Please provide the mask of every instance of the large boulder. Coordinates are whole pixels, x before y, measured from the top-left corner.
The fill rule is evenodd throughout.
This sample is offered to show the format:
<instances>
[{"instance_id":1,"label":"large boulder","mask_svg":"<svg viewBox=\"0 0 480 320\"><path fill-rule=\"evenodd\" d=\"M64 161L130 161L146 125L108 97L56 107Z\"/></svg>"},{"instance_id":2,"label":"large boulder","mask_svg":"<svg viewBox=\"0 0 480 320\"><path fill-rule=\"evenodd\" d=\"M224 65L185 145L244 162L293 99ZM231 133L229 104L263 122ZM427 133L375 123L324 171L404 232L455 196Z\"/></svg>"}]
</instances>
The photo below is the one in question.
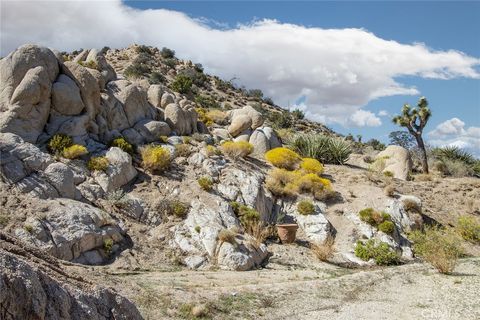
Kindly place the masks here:
<instances>
[{"instance_id":1,"label":"large boulder","mask_svg":"<svg viewBox=\"0 0 480 320\"><path fill-rule=\"evenodd\" d=\"M231 124L228 127L228 131L231 136L236 137L246 130L250 128L252 124L252 120L251 117L245 114L241 114L232 118Z\"/></svg>"},{"instance_id":2,"label":"large boulder","mask_svg":"<svg viewBox=\"0 0 480 320\"><path fill-rule=\"evenodd\" d=\"M175 103L171 103L165 107L164 114L165 120L174 132L178 135L189 135L193 133L197 132L197 123L198 115L194 109L188 106L183 108L179 105Z\"/></svg>"},{"instance_id":3,"label":"large boulder","mask_svg":"<svg viewBox=\"0 0 480 320\"><path fill-rule=\"evenodd\" d=\"M109 214L88 204L68 199L54 199L52 200L38 200L35 204L37 208L42 210L42 216L35 215L28 217L23 225L28 227L16 229L15 233L19 238L36 246L60 259L87 264L100 264L107 260L109 252L105 252L105 242L110 239L113 244L127 243L122 230Z\"/></svg>"},{"instance_id":4,"label":"large boulder","mask_svg":"<svg viewBox=\"0 0 480 320\"><path fill-rule=\"evenodd\" d=\"M105 156L109 161L109 165L105 172L95 172L94 175L96 182L100 185L104 192L108 193L116 190L129 182L136 177L137 173L136 169L132 166L132 159L130 155L119 148L115 147L111 147L108 151Z\"/></svg>"},{"instance_id":5,"label":"large boulder","mask_svg":"<svg viewBox=\"0 0 480 320\"><path fill-rule=\"evenodd\" d=\"M410 173L412 169L412 162L411 157L408 150L400 146L390 145L384 150L379 153L376 157L376 162L382 162L383 172L391 172L395 178L403 180L407 180Z\"/></svg>"},{"instance_id":6,"label":"large boulder","mask_svg":"<svg viewBox=\"0 0 480 320\"><path fill-rule=\"evenodd\" d=\"M161 136L166 136L170 135L171 131L170 126L166 123L161 121L147 120L140 120L134 127L145 140L145 141L149 143L151 142L158 141Z\"/></svg>"},{"instance_id":7,"label":"large boulder","mask_svg":"<svg viewBox=\"0 0 480 320\"><path fill-rule=\"evenodd\" d=\"M108 64L105 57L103 53L95 49L91 49L85 59L85 60L87 64L93 62L96 67L100 72L104 80L104 83L107 83L111 81L116 79L116 73L112 66Z\"/></svg>"},{"instance_id":8,"label":"large boulder","mask_svg":"<svg viewBox=\"0 0 480 320\"><path fill-rule=\"evenodd\" d=\"M162 85L156 84L154 84L149 87L147 94L148 96L148 101L156 108L162 109L162 96L164 92L164 89ZM173 99L169 102L169 103L173 103Z\"/></svg>"},{"instance_id":9,"label":"large boulder","mask_svg":"<svg viewBox=\"0 0 480 320\"><path fill-rule=\"evenodd\" d=\"M282 146L274 131L269 127L265 127L263 128L256 128L250 136L249 141L254 147L254 151L253 151L252 155L257 157L262 158L266 152L270 150Z\"/></svg>"},{"instance_id":10,"label":"large boulder","mask_svg":"<svg viewBox=\"0 0 480 320\"><path fill-rule=\"evenodd\" d=\"M164 93L163 93L161 98L160 105L162 109L166 108L166 106L170 104L175 102L175 96L167 92Z\"/></svg>"},{"instance_id":11,"label":"large boulder","mask_svg":"<svg viewBox=\"0 0 480 320\"><path fill-rule=\"evenodd\" d=\"M72 79L62 73L58 78L57 81L53 83L52 94L52 106L55 110L61 114L66 115L76 115L80 114L85 107L80 94L80 90L76 84Z\"/></svg>"},{"instance_id":12,"label":"large boulder","mask_svg":"<svg viewBox=\"0 0 480 320\"><path fill-rule=\"evenodd\" d=\"M249 105L248 105L240 109L235 109L228 112L228 115L231 121L231 124L229 128L229 132L234 136L236 136L248 128L254 130L259 127L263 125L264 120L262 114ZM249 124L247 127L247 122Z\"/></svg>"},{"instance_id":13,"label":"large boulder","mask_svg":"<svg viewBox=\"0 0 480 320\"><path fill-rule=\"evenodd\" d=\"M131 320L143 319L133 303L111 290L96 286L89 282L73 274L57 259L34 247L27 245L8 235L0 232L0 302L2 307L0 311L0 319L54 319L77 320L83 319L102 320L116 319Z\"/></svg>"},{"instance_id":14,"label":"large boulder","mask_svg":"<svg viewBox=\"0 0 480 320\"><path fill-rule=\"evenodd\" d=\"M60 162L56 162L49 165L44 172L44 175L46 179L57 191L61 197L74 199L76 191L74 181L74 175L72 170L66 165Z\"/></svg>"},{"instance_id":15,"label":"large boulder","mask_svg":"<svg viewBox=\"0 0 480 320\"><path fill-rule=\"evenodd\" d=\"M0 132L9 132L14 133L22 137L24 141L35 143L38 137L42 131L48 119L51 105L51 94L52 84L57 77L59 70L58 61L54 53L50 50L46 48L33 45L24 45L13 52L6 57L0 60Z\"/></svg>"}]
</instances>

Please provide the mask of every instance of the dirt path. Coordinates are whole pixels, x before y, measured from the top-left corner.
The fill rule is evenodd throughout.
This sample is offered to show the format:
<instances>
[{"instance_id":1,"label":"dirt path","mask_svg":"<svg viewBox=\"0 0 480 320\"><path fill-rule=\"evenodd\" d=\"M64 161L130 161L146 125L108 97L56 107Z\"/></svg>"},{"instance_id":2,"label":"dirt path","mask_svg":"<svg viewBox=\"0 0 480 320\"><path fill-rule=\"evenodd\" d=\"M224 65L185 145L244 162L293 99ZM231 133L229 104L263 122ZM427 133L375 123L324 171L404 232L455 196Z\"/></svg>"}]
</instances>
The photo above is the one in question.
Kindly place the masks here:
<instances>
[{"instance_id":1,"label":"dirt path","mask_svg":"<svg viewBox=\"0 0 480 320\"><path fill-rule=\"evenodd\" d=\"M193 319L189 314L192 307L198 305L206 306L208 319L354 319L480 319L480 311L478 292L480 286L480 258L461 260L454 275L441 275L427 265L419 263L372 270L354 270L341 268L324 263L316 264L316 268L287 266L279 271L280 263L273 268L246 272L222 271L195 271L120 273L113 274L105 268L98 280L113 287L136 302L146 319Z\"/></svg>"}]
</instances>

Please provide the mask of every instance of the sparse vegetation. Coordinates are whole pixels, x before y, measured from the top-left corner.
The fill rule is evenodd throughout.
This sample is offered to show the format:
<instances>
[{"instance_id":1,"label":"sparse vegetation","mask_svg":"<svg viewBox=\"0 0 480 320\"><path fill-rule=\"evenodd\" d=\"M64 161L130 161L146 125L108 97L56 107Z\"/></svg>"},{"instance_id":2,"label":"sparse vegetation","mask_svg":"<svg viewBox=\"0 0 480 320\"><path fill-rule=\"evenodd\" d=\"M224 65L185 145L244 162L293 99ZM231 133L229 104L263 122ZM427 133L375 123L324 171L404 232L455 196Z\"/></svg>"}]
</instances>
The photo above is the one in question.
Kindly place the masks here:
<instances>
[{"instance_id":1,"label":"sparse vegetation","mask_svg":"<svg viewBox=\"0 0 480 320\"><path fill-rule=\"evenodd\" d=\"M189 145L185 143L181 143L183 144L179 144L175 145L175 155L178 157L187 157L192 153L191 149Z\"/></svg>"},{"instance_id":2,"label":"sparse vegetation","mask_svg":"<svg viewBox=\"0 0 480 320\"><path fill-rule=\"evenodd\" d=\"M377 265L393 265L399 263L399 258L397 254L394 250L390 248L388 244L384 242L378 242L373 239L370 239L364 243L358 241L355 248L355 255L361 259L365 261L374 260Z\"/></svg>"},{"instance_id":3,"label":"sparse vegetation","mask_svg":"<svg viewBox=\"0 0 480 320\"><path fill-rule=\"evenodd\" d=\"M352 151L349 143L343 139L339 138L316 134L299 134L292 139L290 146L303 157L308 157L316 159L322 163L333 164L344 164L349 158Z\"/></svg>"},{"instance_id":4,"label":"sparse vegetation","mask_svg":"<svg viewBox=\"0 0 480 320\"><path fill-rule=\"evenodd\" d=\"M217 148L216 147L211 145L207 145L205 148L206 154L209 157L219 155L221 154L221 151Z\"/></svg>"},{"instance_id":5,"label":"sparse vegetation","mask_svg":"<svg viewBox=\"0 0 480 320\"><path fill-rule=\"evenodd\" d=\"M175 51L165 47L163 47L160 52L162 58L166 59L170 59L175 57Z\"/></svg>"},{"instance_id":6,"label":"sparse vegetation","mask_svg":"<svg viewBox=\"0 0 480 320\"><path fill-rule=\"evenodd\" d=\"M91 171L106 171L109 165L109 161L106 157L100 156L98 157L91 157L88 162L87 164L87 168Z\"/></svg>"},{"instance_id":7,"label":"sparse vegetation","mask_svg":"<svg viewBox=\"0 0 480 320\"><path fill-rule=\"evenodd\" d=\"M476 159L473 155L466 151L460 148L453 146L449 147L437 148L432 149L432 155L437 161L435 164L436 169L444 175L456 177L460 177L474 175L480 175L480 160Z\"/></svg>"},{"instance_id":8,"label":"sparse vegetation","mask_svg":"<svg viewBox=\"0 0 480 320\"><path fill-rule=\"evenodd\" d=\"M395 226L391 219L390 215L384 212L377 211L372 208L367 208L360 211L359 214L361 220L377 228L381 231L388 234L392 234L395 230Z\"/></svg>"},{"instance_id":9,"label":"sparse vegetation","mask_svg":"<svg viewBox=\"0 0 480 320\"><path fill-rule=\"evenodd\" d=\"M394 185L392 184L388 184L390 185L385 186L384 191L385 195L387 195L389 197L394 197L395 193L396 193L396 189Z\"/></svg>"},{"instance_id":10,"label":"sparse vegetation","mask_svg":"<svg viewBox=\"0 0 480 320\"><path fill-rule=\"evenodd\" d=\"M111 255L113 246L114 244L113 240L110 238L103 240L103 248L105 252L108 256Z\"/></svg>"},{"instance_id":11,"label":"sparse vegetation","mask_svg":"<svg viewBox=\"0 0 480 320\"><path fill-rule=\"evenodd\" d=\"M159 72L155 71L153 71L150 75L148 80L150 84L161 84L166 82L166 78Z\"/></svg>"},{"instance_id":12,"label":"sparse vegetation","mask_svg":"<svg viewBox=\"0 0 480 320\"><path fill-rule=\"evenodd\" d=\"M310 201L306 200L301 200L297 205L297 212L303 215L309 215L315 212L315 208L314 204Z\"/></svg>"},{"instance_id":13,"label":"sparse vegetation","mask_svg":"<svg viewBox=\"0 0 480 320\"><path fill-rule=\"evenodd\" d=\"M88 151L86 147L81 145L75 144L74 144L70 146L64 149L63 148L62 155L63 157L69 159L75 159L87 154L88 154Z\"/></svg>"},{"instance_id":14,"label":"sparse vegetation","mask_svg":"<svg viewBox=\"0 0 480 320\"><path fill-rule=\"evenodd\" d=\"M213 186L213 180L209 177L204 176L204 177L199 178L197 181L200 187L204 190L208 192L212 190Z\"/></svg>"},{"instance_id":15,"label":"sparse vegetation","mask_svg":"<svg viewBox=\"0 0 480 320\"><path fill-rule=\"evenodd\" d=\"M280 148L275 148L265 153L265 158L269 163L278 168L290 170L296 169L302 160L298 154L291 150L283 147L278 147Z\"/></svg>"},{"instance_id":16,"label":"sparse vegetation","mask_svg":"<svg viewBox=\"0 0 480 320\"><path fill-rule=\"evenodd\" d=\"M124 76L128 79L137 79L142 77L150 73L151 69L148 65L144 64L136 63L134 63L125 68L123 72Z\"/></svg>"},{"instance_id":17,"label":"sparse vegetation","mask_svg":"<svg viewBox=\"0 0 480 320\"><path fill-rule=\"evenodd\" d=\"M441 273L451 273L455 268L458 258L462 255L463 251L460 238L452 229L444 229L434 226L426 226L423 233L418 230L410 233L409 238L413 243L413 249L414 253L422 257Z\"/></svg>"},{"instance_id":18,"label":"sparse vegetation","mask_svg":"<svg viewBox=\"0 0 480 320\"><path fill-rule=\"evenodd\" d=\"M241 158L245 158L250 154L253 152L253 145L248 142L244 141L232 142L234 141L228 141L223 143L220 147L222 153L233 160L237 160Z\"/></svg>"},{"instance_id":19,"label":"sparse vegetation","mask_svg":"<svg viewBox=\"0 0 480 320\"><path fill-rule=\"evenodd\" d=\"M236 233L231 230L227 229L224 229L220 230L217 237L220 243L229 243L235 246L236 244L237 246L236 237Z\"/></svg>"},{"instance_id":20,"label":"sparse vegetation","mask_svg":"<svg viewBox=\"0 0 480 320\"><path fill-rule=\"evenodd\" d=\"M175 91L185 94L190 92L193 83L191 79L188 77L184 75L180 74L181 75L177 75L175 79L171 85L171 88Z\"/></svg>"},{"instance_id":21,"label":"sparse vegetation","mask_svg":"<svg viewBox=\"0 0 480 320\"><path fill-rule=\"evenodd\" d=\"M126 141L123 137L120 137L113 140L110 145L113 147L117 147L121 149L125 152L131 155L133 154L134 150L132 145Z\"/></svg>"},{"instance_id":22,"label":"sparse vegetation","mask_svg":"<svg viewBox=\"0 0 480 320\"><path fill-rule=\"evenodd\" d=\"M169 167L171 161L171 157L170 152L166 149L160 146L148 145L141 148L140 152L142 159L142 164L145 169L154 172L161 172L165 170Z\"/></svg>"},{"instance_id":23,"label":"sparse vegetation","mask_svg":"<svg viewBox=\"0 0 480 320\"><path fill-rule=\"evenodd\" d=\"M54 134L49 140L47 144L47 148L50 153L57 155L61 155L64 149L69 147L74 144L72 138L64 134Z\"/></svg>"},{"instance_id":24,"label":"sparse vegetation","mask_svg":"<svg viewBox=\"0 0 480 320\"><path fill-rule=\"evenodd\" d=\"M334 238L330 236L323 242L325 243L312 243L310 244L310 248L315 256L316 257L321 261L327 262L333 255L335 251L334 246Z\"/></svg>"},{"instance_id":25,"label":"sparse vegetation","mask_svg":"<svg viewBox=\"0 0 480 320\"><path fill-rule=\"evenodd\" d=\"M473 216L464 215L458 218L456 228L455 228L457 232L464 240L469 241L475 243L480 243L480 222Z\"/></svg>"}]
</instances>

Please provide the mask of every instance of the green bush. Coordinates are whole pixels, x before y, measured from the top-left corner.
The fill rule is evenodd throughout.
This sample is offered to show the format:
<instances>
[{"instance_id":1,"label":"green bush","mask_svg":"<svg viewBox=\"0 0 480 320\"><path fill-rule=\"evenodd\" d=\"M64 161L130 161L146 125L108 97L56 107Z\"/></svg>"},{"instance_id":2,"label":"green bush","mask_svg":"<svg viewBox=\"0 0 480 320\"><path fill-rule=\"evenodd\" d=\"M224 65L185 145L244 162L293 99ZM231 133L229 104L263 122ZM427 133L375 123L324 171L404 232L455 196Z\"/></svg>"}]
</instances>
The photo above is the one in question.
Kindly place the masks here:
<instances>
[{"instance_id":1,"label":"green bush","mask_svg":"<svg viewBox=\"0 0 480 320\"><path fill-rule=\"evenodd\" d=\"M216 109L220 108L220 104L213 98L210 96L203 95L199 95L195 97L195 101L200 107L208 109Z\"/></svg>"},{"instance_id":2,"label":"green bush","mask_svg":"<svg viewBox=\"0 0 480 320\"><path fill-rule=\"evenodd\" d=\"M384 242L377 243L374 239L370 239L365 243L358 241L355 248L355 255L364 261L368 261L373 258L377 265L391 265L399 263L399 258L396 252L388 246L388 244Z\"/></svg>"},{"instance_id":3,"label":"green bush","mask_svg":"<svg viewBox=\"0 0 480 320\"><path fill-rule=\"evenodd\" d=\"M136 79L140 78L149 73L150 73L151 69L150 67L144 64L130 64L124 71L124 76L128 79Z\"/></svg>"},{"instance_id":4,"label":"green bush","mask_svg":"<svg viewBox=\"0 0 480 320\"><path fill-rule=\"evenodd\" d=\"M213 186L213 180L209 177L202 177L197 180L197 181L199 185L203 190L207 191L207 192L212 190Z\"/></svg>"},{"instance_id":5,"label":"green bush","mask_svg":"<svg viewBox=\"0 0 480 320\"><path fill-rule=\"evenodd\" d=\"M163 47L160 53L162 57L162 58L166 59L170 59L175 57L175 51L165 47Z\"/></svg>"},{"instance_id":6,"label":"green bush","mask_svg":"<svg viewBox=\"0 0 480 320\"><path fill-rule=\"evenodd\" d=\"M190 92L193 83L191 79L188 77L184 75L180 74L181 75L177 75L175 79L171 85L171 88L175 91L185 94L189 92Z\"/></svg>"},{"instance_id":7,"label":"green bush","mask_svg":"<svg viewBox=\"0 0 480 320\"><path fill-rule=\"evenodd\" d=\"M165 83L166 79L165 78L161 73L155 71L151 73L148 80L150 84L158 84Z\"/></svg>"},{"instance_id":8,"label":"green bush","mask_svg":"<svg viewBox=\"0 0 480 320\"><path fill-rule=\"evenodd\" d=\"M349 143L340 138L316 134L301 134L294 137L290 143L291 147L303 157L315 158L322 163L333 164L344 164L349 158L352 151Z\"/></svg>"},{"instance_id":9,"label":"green bush","mask_svg":"<svg viewBox=\"0 0 480 320\"><path fill-rule=\"evenodd\" d=\"M272 127L275 129L289 128L293 126L293 121L291 116L289 112L283 111L285 112L269 112L267 115L268 120L272 123Z\"/></svg>"},{"instance_id":10,"label":"green bush","mask_svg":"<svg viewBox=\"0 0 480 320\"><path fill-rule=\"evenodd\" d=\"M112 252L112 250L114 243L112 239L105 239L103 242L103 246L105 251L107 255L110 255Z\"/></svg>"},{"instance_id":11,"label":"green bush","mask_svg":"<svg viewBox=\"0 0 480 320\"><path fill-rule=\"evenodd\" d=\"M189 208L190 207L186 204L182 202L177 200L174 200L169 203L169 205L171 213L177 217L182 218L183 218L187 215Z\"/></svg>"},{"instance_id":12,"label":"green bush","mask_svg":"<svg viewBox=\"0 0 480 320\"><path fill-rule=\"evenodd\" d=\"M310 201L306 200L301 200L297 205L297 210L300 214L305 215L309 215L315 212L315 208L314 204Z\"/></svg>"},{"instance_id":13,"label":"green bush","mask_svg":"<svg viewBox=\"0 0 480 320\"><path fill-rule=\"evenodd\" d=\"M231 207L243 226L246 227L251 224L260 220L260 213L256 210L245 205L240 204L237 202L230 202Z\"/></svg>"},{"instance_id":14,"label":"green bush","mask_svg":"<svg viewBox=\"0 0 480 320\"><path fill-rule=\"evenodd\" d=\"M304 119L305 115L304 112L298 109L296 109L291 112L291 113L293 117L295 120L299 120Z\"/></svg>"},{"instance_id":15,"label":"green bush","mask_svg":"<svg viewBox=\"0 0 480 320\"><path fill-rule=\"evenodd\" d=\"M386 220L388 221L384 221L378 225L378 229L383 232L387 234L393 234L395 230L395 226L393 222Z\"/></svg>"},{"instance_id":16,"label":"green bush","mask_svg":"<svg viewBox=\"0 0 480 320\"><path fill-rule=\"evenodd\" d=\"M110 145L113 147L117 147L121 149L125 152L131 155L133 154L133 146L129 143L122 137L121 137L113 140Z\"/></svg>"},{"instance_id":17,"label":"green bush","mask_svg":"<svg viewBox=\"0 0 480 320\"><path fill-rule=\"evenodd\" d=\"M86 147L81 145L75 144L74 144L70 146L62 150L62 156L67 159L75 159L87 154L88 154L88 151Z\"/></svg>"},{"instance_id":18,"label":"green bush","mask_svg":"<svg viewBox=\"0 0 480 320\"><path fill-rule=\"evenodd\" d=\"M48 149L50 153L59 155L64 152L63 151L64 149L69 147L73 145L73 141L72 138L64 134L56 134L50 138L47 144L47 149Z\"/></svg>"},{"instance_id":19,"label":"green bush","mask_svg":"<svg viewBox=\"0 0 480 320\"><path fill-rule=\"evenodd\" d=\"M152 51L148 46L144 45L140 45L135 48L135 51L140 54L140 53L149 54L147 55L152 55Z\"/></svg>"},{"instance_id":20,"label":"green bush","mask_svg":"<svg viewBox=\"0 0 480 320\"><path fill-rule=\"evenodd\" d=\"M457 223L456 230L462 237L465 240L476 243L480 243L480 223L475 217L471 216L465 216L458 217Z\"/></svg>"},{"instance_id":21,"label":"green bush","mask_svg":"<svg viewBox=\"0 0 480 320\"><path fill-rule=\"evenodd\" d=\"M437 169L444 174L459 177L476 174L480 174L480 160L477 159L471 154L465 150L454 146L450 146L452 147L435 148L432 151L432 155L439 161L437 164Z\"/></svg>"},{"instance_id":22,"label":"green bush","mask_svg":"<svg viewBox=\"0 0 480 320\"><path fill-rule=\"evenodd\" d=\"M415 254L421 256L441 273L451 273L455 268L458 258L463 254L463 250L461 246L461 238L451 229L444 229L434 226L426 226L423 232L417 230L409 234L409 238L413 243L413 250Z\"/></svg>"},{"instance_id":23,"label":"green bush","mask_svg":"<svg viewBox=\"0 0 480 320\"><path fill-rule=\"evenodd\" d=\"M93 157L88 161L87 166L90 171L106 171L109 165L109 160L105 157L101 157Z\"/></svg>"}]
</instances>

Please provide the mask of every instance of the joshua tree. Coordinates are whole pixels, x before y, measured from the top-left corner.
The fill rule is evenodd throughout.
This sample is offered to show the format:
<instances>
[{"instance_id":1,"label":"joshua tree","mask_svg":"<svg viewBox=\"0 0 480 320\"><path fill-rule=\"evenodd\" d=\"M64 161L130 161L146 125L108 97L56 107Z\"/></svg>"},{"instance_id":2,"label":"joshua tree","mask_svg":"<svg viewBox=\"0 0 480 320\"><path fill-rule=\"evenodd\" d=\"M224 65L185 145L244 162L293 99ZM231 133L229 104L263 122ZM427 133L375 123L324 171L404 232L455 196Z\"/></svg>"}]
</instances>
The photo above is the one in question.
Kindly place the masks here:
<instances>
[{"instance_id":1,"label":"joshua tree","mask_svg":"<svg viewBox=\"0 0 480 320\"><path fill-rule=\"evenodd\" d=\"M424 143L422 136L423 130L429 119L431 115L431 111L428 107L428 103L426 97L421 97L418 102L416 107L412 108L409 104L405 104L402 109L402 114L394 117L392 120L397 125L407 128L409 133L415 137L418 147L421 153L422 159L422 169L424 173L428 173L428 167L427 156Z\"/></svg>"}]
</instances>

